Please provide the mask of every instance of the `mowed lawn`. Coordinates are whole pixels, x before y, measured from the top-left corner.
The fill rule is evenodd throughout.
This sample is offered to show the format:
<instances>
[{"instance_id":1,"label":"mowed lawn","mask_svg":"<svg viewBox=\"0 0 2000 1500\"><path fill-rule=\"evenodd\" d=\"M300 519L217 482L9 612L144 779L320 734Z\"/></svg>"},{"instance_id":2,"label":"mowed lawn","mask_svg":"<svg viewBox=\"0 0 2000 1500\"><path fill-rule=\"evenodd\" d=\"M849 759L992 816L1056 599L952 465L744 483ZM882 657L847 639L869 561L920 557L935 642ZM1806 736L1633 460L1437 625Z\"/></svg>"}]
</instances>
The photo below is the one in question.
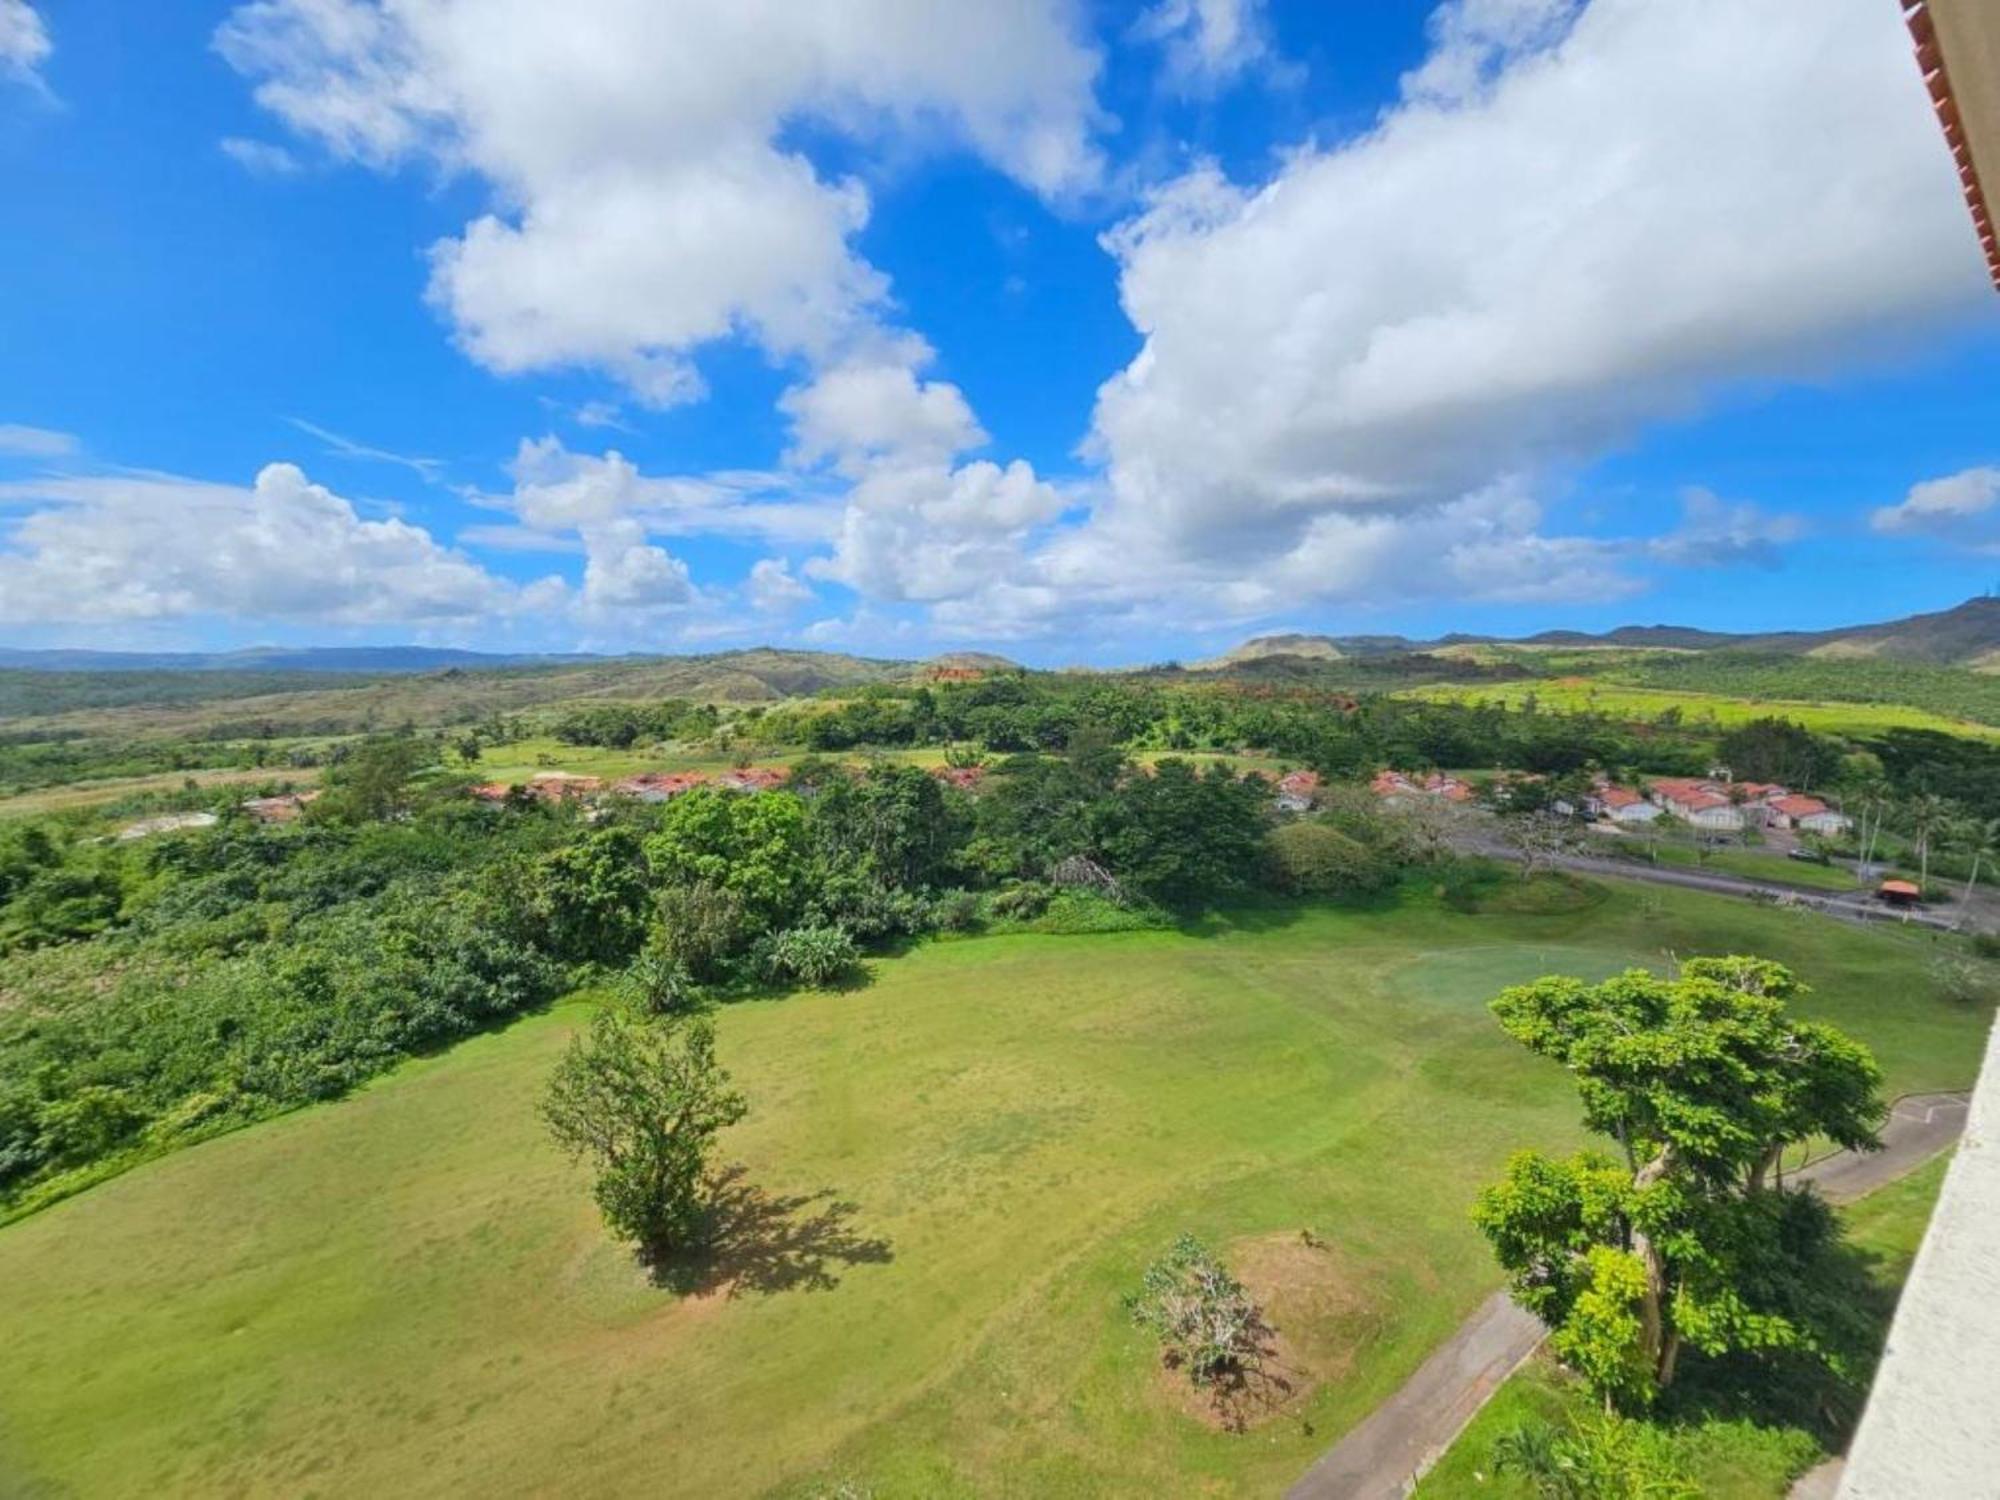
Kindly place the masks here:
<instances>
[{"instance_id":1,"label":"mowed lawn","mask_svg":"<svg viewBox=\"0 0 2000 1500\"><path fill-rule=\"evenodd\" d=\"M1606 905L1566 916L1458 915L1421 901L1398 910L1258 912L1199 932L964 939L876 962L869 987L734 1006L721 1016L721 1049L754 1109L724 1140L753 1199L724 1257L732 1287L684 1297L650 1285L601 1231L583 1175L552 1152L533 1110L545 1075L588 1006L580 1000L411 1065L348 1100L291 1115L146 1166L0 1232L0 1495L807 1495L845 1478L876 1496L1271 1495L1399 1382L1499 1280L1465 1210L1511 1148L1576 1141L1575 1104L1563 1075L1500 1037L1483 1004L1500 985L1554 970L1597 976L1673 954L1750 949L1793 961L1819 987L1812 1008L1875 1044L1898 1090L1964 1086L1974 1077L1986 1016L1934 998L1922 976L1929 942L1685 892L1620 890ZM1280 1326L1336 1378L1247 1435L1214 1432L1183 1411L1119 1298L1180 1229L1233 1249L1324 1241Z\"/></svg>"}]
</instances>

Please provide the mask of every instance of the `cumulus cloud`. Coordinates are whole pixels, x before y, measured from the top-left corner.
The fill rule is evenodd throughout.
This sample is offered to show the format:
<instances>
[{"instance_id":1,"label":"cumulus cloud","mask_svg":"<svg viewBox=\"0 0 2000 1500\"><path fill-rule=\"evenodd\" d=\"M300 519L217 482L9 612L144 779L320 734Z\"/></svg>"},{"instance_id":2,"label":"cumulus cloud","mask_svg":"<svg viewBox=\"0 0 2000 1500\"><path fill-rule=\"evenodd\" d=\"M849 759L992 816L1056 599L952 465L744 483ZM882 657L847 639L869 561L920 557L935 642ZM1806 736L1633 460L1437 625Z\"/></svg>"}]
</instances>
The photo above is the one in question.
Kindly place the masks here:
<instances>
[{"instance_id":1,"label":"cumulus cloud","mask_svg":"<svg viewBox=\"0 0 2000 1500\"><path fill-rule=\"evenodd\" d=\"M0 537L0 619L12 623L107 623L205 617L347 625L471 622L553 599L545 588L526 601L519 590L419 527L398 519L365 520L349 501L316 484L291 463L262 468L249 488L154 474L89 475L0 483L0 506L27 508Z\"/></svg>"},{"instance_id":2,"label":"cumulus cloud","mask_svg":"<svg viewBox=\"0 0 2000 1500\"><path fill-rule=\"evenodd\" d=\"M843 473L857 476L888 457L904 461L939 461L987 441L959 387L947 382L920 380L916 367L928 359L928 351L906 340L890 352L855 358L829 369L781 398L780 407L794 422L793 461L807 465L830 458Z\"/></svg>"},{"instance_id":3,"label":"cumulus cloud","mask_svg":"<svg viewBox=\"0 0 2000 1500\"><path fill-rule=\"evenodd\" d=\"M642 400L665 406L703 393L693 354L710 341L745 335L774 356L829 360L875 325L888 285L851 245L870 209L859 181L827 178L784 140L788 128L808 121L866 142L882 135L965 145L1036 192L1060 195L1092 184L1101 168L1093 145L1095 54L1077 39L1066 0L955 7L946 26L932 8L891 0L801 6L788 0L603 0L583 26L573 10L532 0L252 0L224 22L216 43L270 111L338 156L384 167L416 159L476 174L492 187L494 208L433 248L430 295L474 358L503 373L581 365L611 371Z\"/></svg>"},{"instance_id":4,"label":"cumulus cloud","mask_svg":"<svg viewBox=\"0 0 2000 1500\"><path fill-rule=\"evenodd\" d=\"M744 593L754 609L766 614L783 614L812 602L816 597L811 587L793 574L787 559L766 557L753 564L744 582Z\"/></svg>"},{"instance_id":5,"label":"cumulus cloud","mask_svg":"<svg viewBox=\"0 0 2000 1500\"><path fill-rule=\"evenodd\" d=\"M51 54L52 46L45 23L33 5L24 0L0 0L0 72L10 71L29 76Z\"/></svg>"},{"instance_id":6,"label":"cumulus cloud","mask_svg":"<svg viewBox=\"0 0 2000 1500\"><path fill-rule=\"evenodd\" d=\"M1900 503L1875 509L1869 518L1872 528L1882 534L1923 536L1967 546L1982 551L2000 551L2000 467L1982 466L1914 484Z\"/></svg>"},{"instance_id":7,"label":"cumulus cloud","mask_svg":"<svg viewBox=\"0 0 2000 1500\"><path fill-rule=\"evenodd\" d=\"M1106 236L1142 352L1100 390L1090 450L1104 461L1107 495L1081 530L1056 540L1040 560L1043 577L1116 601L1141 569L1225 606L1288 576L1315 598L1348 597L1356 558L1376 560L1366 595L1384 601L1431 588L1436 572L1388 541L1396 526L1422 538L1471 520L1480 546L1461 549L1463 596L1518 597L1523 567L1565 578L1563 558L1595 552L1495 521L1486 494L1517 493L1562 467L1587 460L1646 422L1685 414L1735 379L1817 373L1873 340L1945 317L1983 294L1980 266L1896 13L1865 0L1541 3L1537 0L1458 0L1433 18L1433 52L1371 131L1351 141L1295 152L1268 183L1245 187L1204 166L1161 188L1144 212ZM1702 549L1661 542L1658 558L1698 562Z\"/></svg>"},{"instance_id":8,"label":"cumulus cloud","mask_svg":"<svg viewBox=\"0 0 2000 1500\"><path fill-rule=\"evenodd\" d=\"M80 446L75 436L70 433L20 424L0 423L0 456L43 458L65 457L76 453Z\"/></svg>"},{"instance_id":9,"label":"cumulus cloud","mask_svg":"<svg viewBox=\"0 0 2000 1500\"><path fill-rule=\"evenodd\" d=\"M646 541L644 529L636 521L624 519L589 524L580 529L586 555L581 605L586 615L623 615L681 609L693 599L695 593L686 564L663 549Z\"/></svg>"}]
</instances>

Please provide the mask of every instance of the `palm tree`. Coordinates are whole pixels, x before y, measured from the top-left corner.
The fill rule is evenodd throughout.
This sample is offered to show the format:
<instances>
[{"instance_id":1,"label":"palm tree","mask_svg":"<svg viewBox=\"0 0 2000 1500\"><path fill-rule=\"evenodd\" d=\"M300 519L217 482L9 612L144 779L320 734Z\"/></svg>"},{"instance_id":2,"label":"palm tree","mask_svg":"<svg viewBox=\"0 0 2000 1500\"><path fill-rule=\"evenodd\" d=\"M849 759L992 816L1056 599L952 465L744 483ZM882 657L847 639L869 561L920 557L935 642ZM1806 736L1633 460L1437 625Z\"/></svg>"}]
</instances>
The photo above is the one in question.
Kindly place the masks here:
<instances>
[{"instance_id":1,"label":"palm tree","mask_svg":"<svg viewBox=\"0 0 2000 1500\"><path fill-rule=\"evenodd\" d=\"M1891 800L1889 786L1881 777L1870 777L1857 788L1853 799L1860 816L1859 838L1862 870L1864 877L1872 865L1873 853ZM1869 813L1875 814L1873 828L1869 827Z\"/></svg>"},{"instance_id":2,"label":"palm tree","mask_svg":"<svg viewBox=\"0 0 2000 1500\"><path fill-rule=\"evenodd\" d=\"M1920 865L1919 892L1925 892L1928 887L1928 865L1933 842L1938 834L1948 826L1951 816L1950 806L1941 796L1926 792L1912 798L1907 808L1908 820L1913 841L1917 848Z\"/></svg>"},{"instance_id":3,"label":"palm tree","mask_svg":"<svg viewBox=\"0 0 2000 1500\"><path fill-rule=\"evenodd\" d=\"M1956 829L1954 841L1971 856L1971 867L1961 900L1957 925L1962 927L1969 912L1969 904L1982 864L2000 858L2000 820L1969 818L1962 821Z\"/></svg>"}]
</instances>

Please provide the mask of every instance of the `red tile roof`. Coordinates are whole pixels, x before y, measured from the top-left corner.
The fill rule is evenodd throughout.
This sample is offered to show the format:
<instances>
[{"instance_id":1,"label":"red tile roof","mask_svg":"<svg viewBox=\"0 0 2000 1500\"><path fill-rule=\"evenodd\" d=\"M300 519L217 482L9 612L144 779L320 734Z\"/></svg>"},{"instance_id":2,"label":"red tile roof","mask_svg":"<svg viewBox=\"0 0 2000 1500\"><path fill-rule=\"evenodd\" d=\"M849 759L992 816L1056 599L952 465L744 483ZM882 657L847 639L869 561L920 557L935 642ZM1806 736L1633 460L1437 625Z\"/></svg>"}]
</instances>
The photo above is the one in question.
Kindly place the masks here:
<instances>
[{"instance_id":1,"label":"red tile roof","mask_svg":"<svg viewBox=\"0 0 2000 1500\"><path fill-rule=\"evenodd\" d=\"M1830 810L1826 804L1818 799L1804 795L1789 795L1773 799L1771 803L1772 808L1788 817L1797 819L1824 813Z\"/></svg>"}]
</instances>

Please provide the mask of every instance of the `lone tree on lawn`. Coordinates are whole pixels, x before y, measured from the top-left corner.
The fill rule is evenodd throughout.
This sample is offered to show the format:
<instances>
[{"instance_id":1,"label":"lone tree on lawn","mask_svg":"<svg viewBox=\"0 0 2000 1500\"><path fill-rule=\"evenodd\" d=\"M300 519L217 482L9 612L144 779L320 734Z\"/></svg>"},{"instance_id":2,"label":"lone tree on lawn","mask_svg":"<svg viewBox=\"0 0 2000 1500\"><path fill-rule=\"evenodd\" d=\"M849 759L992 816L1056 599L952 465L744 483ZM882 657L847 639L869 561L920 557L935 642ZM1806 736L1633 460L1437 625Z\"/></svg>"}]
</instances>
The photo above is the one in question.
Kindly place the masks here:
<instances>
[{"instance_id":1,"label":"lone tree on lawn","mask_svg":"<svg viewBox=\"0 0 2000 1500\"><path fill-rule=\"evenodd\" d=\"M1793 1019L1786 1004L1807 993L1787 968L1760 958L1691 959L1673 979L1634 969L1596 986L1552 976L1503 991L1491 1005L1504 1030L1533 1051L1564 1064L1576 1081L1588 1127L1618 1143L1618 1155L1588 1150L1561 1161L1531 1150L1514 1155L1502 1180L1482 1193L1473 1216L1511 1277L1513 1298L1550 1326L1552 1348L1612 1404L1644 1405L1672 1382L1684 1343L1713 1356L1736 1350L1802 1351L1844 1374L1838 1327L1845 1311L1822 1270L1838 1231L1830 1211L1813 1193L1784 1191L1775 1178L1784 1147L1820 1135L1850 1149L1873 1149L1885 1114L1878 1067L1866 1049L1833 1027Z\"/></svg>"},{"instance_id":2,"label":"lone tree on lawn","mask_svg":"<svg viewBox=\"0 0 2000 1500\"><path fill-rule=\"evenodd\" d=\"M748 1106L715 1059L713 1024L705 1018L672 1018L650 1023L612 1010L597 1015L587 1033L575 1039L554 1071L541 1110L557 1142L574 1158L590 1158L598 1171L592 1193L610 1229L652 1259L697 1247L704 1242L710 1182L708 1166L715 1135L744 1116Z\"/></svg>"}]
</instances>

